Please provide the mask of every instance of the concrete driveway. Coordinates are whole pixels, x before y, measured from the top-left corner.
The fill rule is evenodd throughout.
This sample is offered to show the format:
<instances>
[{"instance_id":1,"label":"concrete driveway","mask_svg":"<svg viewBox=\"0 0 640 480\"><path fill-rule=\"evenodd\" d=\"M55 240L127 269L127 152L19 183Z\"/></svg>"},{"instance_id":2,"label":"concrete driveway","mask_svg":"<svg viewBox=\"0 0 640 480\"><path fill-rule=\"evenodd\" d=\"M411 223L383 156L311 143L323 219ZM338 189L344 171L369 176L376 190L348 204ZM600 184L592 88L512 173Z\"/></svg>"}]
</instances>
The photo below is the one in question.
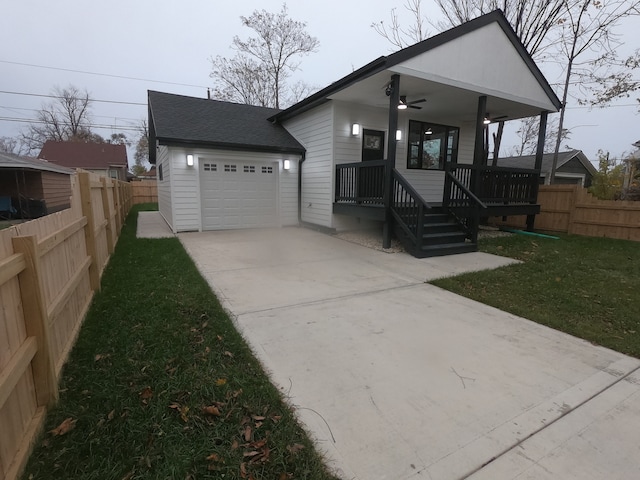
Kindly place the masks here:
<instances>
[{"instance_id":1,"label":"concrete driveway","mask_svg":"<svg viewBox=\"0 0 640 480\"><path fill-rule=\"evenodd\" d=\"M561 479L640 479L640 361L600 347L425 284L425 280L468 270L499 267L509 260L480 253L419 260L402 253L391 254L375 251L306 229L293 228L267 231L233 231L179 234L179 238L276 383L291 402L330 464L343 479Z\"/></svg>"}]
</instances>

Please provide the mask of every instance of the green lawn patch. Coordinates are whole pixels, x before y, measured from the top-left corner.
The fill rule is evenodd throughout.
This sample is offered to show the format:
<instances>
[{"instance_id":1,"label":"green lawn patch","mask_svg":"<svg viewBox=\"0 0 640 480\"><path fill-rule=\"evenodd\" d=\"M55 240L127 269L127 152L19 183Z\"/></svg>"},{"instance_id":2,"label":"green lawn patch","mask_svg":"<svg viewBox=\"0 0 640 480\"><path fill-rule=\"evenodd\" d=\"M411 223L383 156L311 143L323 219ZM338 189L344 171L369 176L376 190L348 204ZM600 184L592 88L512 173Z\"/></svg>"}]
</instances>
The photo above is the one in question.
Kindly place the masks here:
<instances>
[{"instance_id":1,"label":"green lawn patch","mask_svg":"<svg viewBox=\"0 0 640 480\"><path fill-rule=\"evenodd\" d=\"M518 235L481 240L480 247L481 251L522 260L521 264L434 281L433 284L464 296L627 354L640 357L640 256L640 243L621 240L563 235L557 240Z\"/></svg>"},{"instance_id":2,"label":"green lawn patch","mask_svg":"<svg viewBox=\"0 0 640 480\"><path fill-rule=\"evenodd\" d=\"M59 405L48 414L43 434L33 451L23 479L192 479L333 479L280 393L271 383L177 239L136 239L137 211L154 209L155 205L141 205L133 208L102 280L102 290L95 298L63 374Z\"/></svg>"}]
</instances>

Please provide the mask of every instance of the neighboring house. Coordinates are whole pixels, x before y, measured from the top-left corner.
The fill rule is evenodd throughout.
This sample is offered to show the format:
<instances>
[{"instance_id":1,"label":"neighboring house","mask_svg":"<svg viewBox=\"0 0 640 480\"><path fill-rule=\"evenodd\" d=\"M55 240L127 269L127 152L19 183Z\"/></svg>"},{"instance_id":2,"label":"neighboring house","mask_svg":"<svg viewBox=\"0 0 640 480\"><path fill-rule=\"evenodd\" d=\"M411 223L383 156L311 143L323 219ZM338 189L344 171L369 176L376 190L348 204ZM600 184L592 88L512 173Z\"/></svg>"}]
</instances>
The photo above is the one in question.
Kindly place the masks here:
<instances>
[{"instance_id":1,"label":"neighboring house","mask_svg":"<svg viewBox=\"0 0 640 480\"><path fill-rule=\"evenodd\" d=\"M174 232L308 224L334 231L378 224L383 230L383 246L389 246L392 230L415 256L429 256L475 250L479 217L527 214L530 229L539 210L536 200L542 152L538 152L535 168L514 176L509 168L485 166L485 122L538 116L544 124L548 113L560 109L559 100L500 11L495 11L393 54L380 57L284 111L149 91L149 108L150 148L150 161L158 167L159 210Z\"/></svg>"},{"instance_id":2,"label":"neighboring house","mask_svg":"<svg viewBox=\"0 0 640 480\"><path fill-rule=\"evenodd\" d=\"M98 174L123 181L127 181L128 162L126 146L106 143L72 142L64 142L47 140L37 158L70 168L87 170Z\"/></svg>"},{"instance_id":3,"label":"neighboring house","mask_svg":"<svg viewBox=\"0 0 640 480\"><path fill-rule=\"evenodd\" d=\"M597 173L597 169L593 165L587 158L581 150L573 150L565 152L559 152L555 178L553 184L577 184L584 187L590 187L592 182L593 176ZM535 162L535 155L529 155L525 156L498 158L498 166L505 167L529 169L534 168ZM549 183L547 180L551 172L554 154L550 153L543 156L540 174L540 184Z\"/></svg>"},{"instance_id":4,"label":"neighboring house","mask_svg":"<svg viewBox=\"0 0 640 480\"><path fill-rule=\"evenodd\" d=\"M70 177L74 172L73 170L41 160L7 153L0 153L0 197L3 205L1 215L7 217L10 211L14 217L34 218L70 207L71 187L71 181ZM11 207L5 208L9 201Z\"/></svg>"},{"instance_id":5,"label":"neighboring house","mask_svg":"<svg viewBox=\"0 0 640 480\"><path fill-rule=\"evenodd\" d=\"M143 180L151 180L155 181L157 176L157 173L156 166L152 166L149 170L145 172L138 175L136 179Z\"/></svg>"}]
</instances>

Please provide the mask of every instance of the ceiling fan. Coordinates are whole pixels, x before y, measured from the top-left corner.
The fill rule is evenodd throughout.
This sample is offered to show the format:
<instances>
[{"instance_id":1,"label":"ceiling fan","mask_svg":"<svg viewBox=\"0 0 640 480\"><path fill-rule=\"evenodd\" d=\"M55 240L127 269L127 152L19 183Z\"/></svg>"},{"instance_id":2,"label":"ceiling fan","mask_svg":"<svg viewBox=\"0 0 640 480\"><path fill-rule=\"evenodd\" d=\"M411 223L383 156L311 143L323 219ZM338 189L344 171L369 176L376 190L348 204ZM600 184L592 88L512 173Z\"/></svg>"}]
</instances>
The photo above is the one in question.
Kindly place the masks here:
<instances>
[{"instance_id":1,"label":"ceiling fan","mask_svg":"<svg viewBox=\"0 0 640 480\"><path fill-rule=\"evenodd\" d=\"M425 98L420 99L411 101L407 101L407 97L405 96L400 96L400 102L397 108L401 110L409 108L418 109L422 109L422 107L415 105L421 103L426 102Z\"/></svg>"}]
</instances>

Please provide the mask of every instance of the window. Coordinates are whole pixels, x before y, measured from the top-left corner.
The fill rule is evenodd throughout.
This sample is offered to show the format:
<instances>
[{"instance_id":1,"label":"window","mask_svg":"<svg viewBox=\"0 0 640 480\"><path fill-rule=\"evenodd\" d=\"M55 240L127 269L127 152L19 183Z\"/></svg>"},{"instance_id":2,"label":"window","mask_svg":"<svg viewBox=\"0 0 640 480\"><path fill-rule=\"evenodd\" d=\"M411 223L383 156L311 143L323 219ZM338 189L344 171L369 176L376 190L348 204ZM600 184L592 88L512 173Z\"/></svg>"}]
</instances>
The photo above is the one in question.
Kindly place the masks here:
<instances>
[{"instance_id":1,"label":"window","mask_svg":"<svg viewBox=\"0 0 640 480\"><path fill-rule=\"evenodd\" d=\"M225 164L224 167L224 171L227 172L236 172L237 170L237 169L236 165L229 165Z\"/></svg>"},{"instance_id":2,"label":"window","mask_svg":"<svg viewBox=\"0 0 640 480\"><path fill-rule=\"evenodd\" d=\"M111 170L113 169L109 170L109 174L110 178L117 179L118 179L118 174L117 170Z\"/></svg>"},{"instance_id":3,"label":"window","mask_svg":"<svg viewBox=\"0 0 640 480\"><path fill-rule=\"evenodd\" d=\"M407 169L444 169L444 162L457 162L459 128L417 121L409 121L409 128Z\"/></svg>"},{"instance_id":4,"label":"window","mask_svg":"<svg viewBox=\"0 0 640 480\"><path fill-rule=\"evenodd\" d=\"M163 181L163 165L161 164L159 165L158 166L158 175L159 181Z\"/></svg>"},{"instance_id":5,"label":"window","mask_svg":"<svg viewBox=\"0 0 640 480\"><path fill-rule=\"evenodd\" d=\"M252 166L246 165L243 168L244 173L255 173L255 166L251 165Z\"/></svg>"},{"instance_id":6,"label":"window","mask_svg":"<svg viewBox=\"0 0 640 480\"><path fill-rule=\"evenodd\" d=\"M262 173L266 173L270 174L273 173L273 167L271 166L263 166L261 167L261 171Z\"/></svg>"},{"instance_id":7,"label":"window","mask_svg":"<svg viewBox=\"0 0 640 480\"><path fill-rule=\"evenodd\" d=\"M204 163L203 166L204 171L211 172L216 172L217 170L217 165L213 163Z\"/></svg>"}]
</instances>

